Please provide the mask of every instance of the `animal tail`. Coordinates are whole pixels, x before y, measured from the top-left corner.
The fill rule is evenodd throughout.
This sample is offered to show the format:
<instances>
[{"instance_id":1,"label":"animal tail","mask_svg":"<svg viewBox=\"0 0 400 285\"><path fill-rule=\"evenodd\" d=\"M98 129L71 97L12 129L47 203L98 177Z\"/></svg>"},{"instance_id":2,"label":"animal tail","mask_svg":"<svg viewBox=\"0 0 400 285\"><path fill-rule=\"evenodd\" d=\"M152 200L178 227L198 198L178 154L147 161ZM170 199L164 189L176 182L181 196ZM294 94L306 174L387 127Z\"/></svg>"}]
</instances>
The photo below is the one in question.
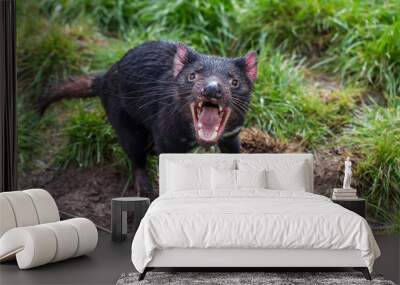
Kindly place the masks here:
<instances>
[{"instance_id":1,"label":"animal tail","mask_svg":"<svg viewBox=\"0 0 400 285\"><path fill-rule=\"evenodd\" d=\"M56 102L60 101L64 99L85 98L93 97L97 96L93 93L92 84L95 77L94 75L88 75L86 76L79 76L71 77L64 81L60 83L50 87L47 92L47 96L41 97L38 101L35 106L37 111L42 115L50 105Z\"/></svg>"}]
</instances>

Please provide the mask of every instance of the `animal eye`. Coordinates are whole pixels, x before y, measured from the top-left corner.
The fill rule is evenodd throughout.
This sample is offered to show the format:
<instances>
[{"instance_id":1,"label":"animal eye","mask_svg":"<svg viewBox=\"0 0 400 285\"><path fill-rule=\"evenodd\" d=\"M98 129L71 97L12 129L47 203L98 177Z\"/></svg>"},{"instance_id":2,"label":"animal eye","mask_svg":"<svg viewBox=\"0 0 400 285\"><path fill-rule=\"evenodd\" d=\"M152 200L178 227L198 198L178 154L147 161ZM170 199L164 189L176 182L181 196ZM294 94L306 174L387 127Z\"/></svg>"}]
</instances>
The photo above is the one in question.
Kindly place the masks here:
<instances>
[{"instance_id":1,"label":"animal eye","mask_svg":"<svg viewBox=\"0 0 400 285\"><path fill-rule=\"evenodd\" d=\"M230 81L232 87L237 88L239 85L239 81L236 79L232 79L231 82Z\"/></svg>"},{"instance_id":2,"label":"animal eye","mask_svg":"<svg viewBox=\"0 0 400 285\"><path fill-rule=\"evenodd\" d=\"M195 72L191 72L188 76L188 80L191 81L195 80L196 78L196 73Z\"/></svg>"}]
</instances>

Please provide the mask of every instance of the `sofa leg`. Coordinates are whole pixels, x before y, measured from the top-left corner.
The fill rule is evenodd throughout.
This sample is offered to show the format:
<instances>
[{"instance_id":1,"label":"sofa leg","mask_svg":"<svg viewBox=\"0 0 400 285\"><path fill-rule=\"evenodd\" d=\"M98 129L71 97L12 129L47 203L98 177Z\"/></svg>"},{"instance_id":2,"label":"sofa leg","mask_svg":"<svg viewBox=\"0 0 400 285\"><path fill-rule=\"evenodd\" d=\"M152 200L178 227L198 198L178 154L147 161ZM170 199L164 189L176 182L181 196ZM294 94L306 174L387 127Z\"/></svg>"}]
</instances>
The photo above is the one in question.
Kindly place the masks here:
<instances>
[{"instance_id":1,"label":"sofa leg","mask_svg":"<svg viewBox=\"0 0 400 285\"><path fill-rule=\"evenodd\" d=\"M353 269L356 269L354 270L360 271L362 272L366 280L372 280L371 276L367 267L357 267Z\"/></svg>"},{"instance_id":2,"label":"sofa leg","mask_svg":"<svg viewBox=\"0 0 400 285\"><path fill-rule=\"evenodd\" d=\"M139 274L138 281L140 281L144 279L146 274L148 270L146 267L143 272Z\"/></svg>"}]
</instances>

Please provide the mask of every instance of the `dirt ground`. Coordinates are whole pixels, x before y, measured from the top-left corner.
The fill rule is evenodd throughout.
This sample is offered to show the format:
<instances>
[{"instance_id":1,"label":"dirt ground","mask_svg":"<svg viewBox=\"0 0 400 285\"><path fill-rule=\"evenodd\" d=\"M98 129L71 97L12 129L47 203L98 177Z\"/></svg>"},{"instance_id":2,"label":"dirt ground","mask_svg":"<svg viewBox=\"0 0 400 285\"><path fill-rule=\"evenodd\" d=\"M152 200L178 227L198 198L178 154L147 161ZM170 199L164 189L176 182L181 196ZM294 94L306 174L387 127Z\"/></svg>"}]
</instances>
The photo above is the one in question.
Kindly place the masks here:
<instances>
[{"instance_id":1,"label":"dirt ground","mask_svg":"<svg viewBox=\"0 0 400 285\"><path fill-rule=\"evenodd\" d=\"M110 229L111 211L111 199L120 196L127 182L127 176L111 165L100 165L87 168L79 168L73 165L62 171L52 167L40 171L32 172L19 177L19 189L38 188L42 188L48 190L54 197L60 210L68 215L90 218L97 225L103 228ZM315 157L314 178L315 192L326 195L330 195L330 189L340 185L341 174L341 170L346 153L342 150L332 150L313 154ZM242 143L241 152L248 153L266 153L299 152L305 151L300 142L296 143L284 144L273 138L267 134L255 128L251 128L242 130L241 137ZM129 186L126 195L131 196L135 195Z\"/></svg>"},{"instance_id":2,"label":"dirt ground","mask_svg":"<svg viewBox=\"0 0 400 285\"><path fill-rule=\"evenodd\" d=\"M27 178L20 179L19 189L36 188L42 188L48 190L55 199L60 211L70 215L89 218L97 225L110 230L111 208L111 199L120 196L128 179L116 169L110 166L96 166L84 169L72 166L64 171L57 171L52 168L41 173L37 173Z\"/></svg>"}]
</instances>

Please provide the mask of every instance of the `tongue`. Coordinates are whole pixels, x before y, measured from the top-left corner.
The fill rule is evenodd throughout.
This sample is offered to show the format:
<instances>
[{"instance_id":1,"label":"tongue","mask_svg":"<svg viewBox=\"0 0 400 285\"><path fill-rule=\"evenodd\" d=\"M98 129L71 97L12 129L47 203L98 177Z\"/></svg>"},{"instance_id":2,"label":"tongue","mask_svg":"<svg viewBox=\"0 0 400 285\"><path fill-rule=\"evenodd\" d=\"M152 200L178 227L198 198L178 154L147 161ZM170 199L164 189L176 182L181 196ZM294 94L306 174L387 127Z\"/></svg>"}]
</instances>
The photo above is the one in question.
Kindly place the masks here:
<instances>
[{"instance_id":1,"label":"tongue","mask_svg":"<svg viewBox=\"0 0 400 285\"><path fill-rule=\"evenodd\" d=\"M199 116L199 122L200 122L202 126L201 130L202 130L201 134L206 138L210 138L212 137L214 132L215 132L215 128L219 126L221 120L219 116L219 112L218 108L212 107L208 107L204 106Z\"/></svg>"}]
</instances>

